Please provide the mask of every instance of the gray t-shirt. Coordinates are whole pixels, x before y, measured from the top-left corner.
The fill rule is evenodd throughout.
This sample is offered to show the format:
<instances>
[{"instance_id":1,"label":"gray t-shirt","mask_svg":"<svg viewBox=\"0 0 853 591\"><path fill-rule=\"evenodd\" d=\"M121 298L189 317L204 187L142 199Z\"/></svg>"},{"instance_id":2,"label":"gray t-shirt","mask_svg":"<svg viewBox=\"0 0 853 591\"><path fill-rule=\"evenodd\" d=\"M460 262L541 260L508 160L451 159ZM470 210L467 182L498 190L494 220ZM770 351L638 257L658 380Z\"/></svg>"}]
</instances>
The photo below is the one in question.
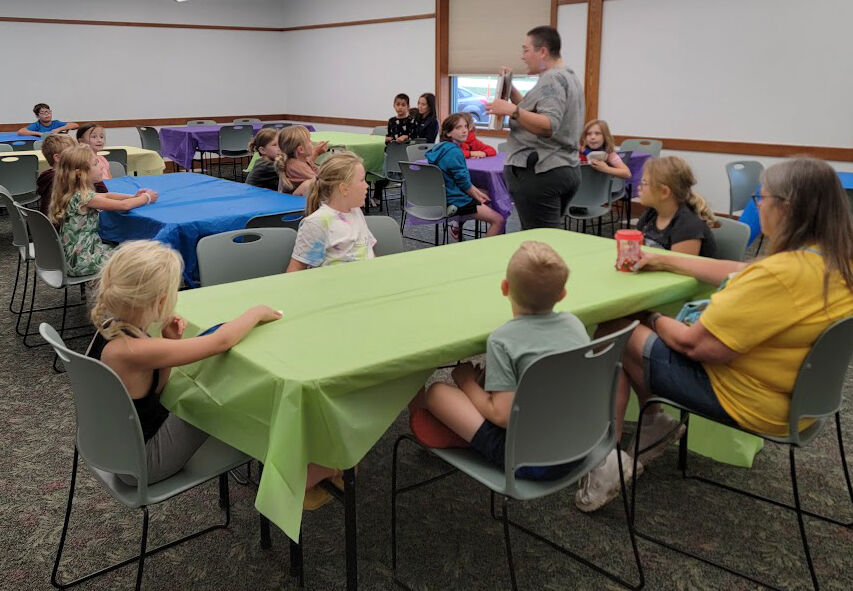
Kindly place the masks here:
<instances>
[{"instance_id":1,"label":"gray t-shirt","mask_svg":"<svg viewBox=\"0 0 853 591\"><path fill-rule=\"evenodd\" d=\"M573 70L565 66L550 69L540 75L537 83L523 98L519 104L520 108L548 116L551 122L552 135L548 137L540 137L526 130L515 120L510 119L510 132L508 137L506 164L527 168L528 156L534 149L538 154L538 161L533 169L537 174L562 166L579 166L578 146L580 134L584 123L585 106L582 84Z\"/></svg>"},{"instance_id":2,"label":"gray t-shirt","mask_svg":"<svg viewBox=\"0 0 853 591\"><path fill-rule=\"evenodd\" d=\"M567 350L591 342L583 324L576 316L566 312L552 312L544 315L521 315L515 317L491 333L487 341L485 390L492 392L501 391L516 391L523 372L536 360L544 355Z\"/></svg>"}]
</instances>

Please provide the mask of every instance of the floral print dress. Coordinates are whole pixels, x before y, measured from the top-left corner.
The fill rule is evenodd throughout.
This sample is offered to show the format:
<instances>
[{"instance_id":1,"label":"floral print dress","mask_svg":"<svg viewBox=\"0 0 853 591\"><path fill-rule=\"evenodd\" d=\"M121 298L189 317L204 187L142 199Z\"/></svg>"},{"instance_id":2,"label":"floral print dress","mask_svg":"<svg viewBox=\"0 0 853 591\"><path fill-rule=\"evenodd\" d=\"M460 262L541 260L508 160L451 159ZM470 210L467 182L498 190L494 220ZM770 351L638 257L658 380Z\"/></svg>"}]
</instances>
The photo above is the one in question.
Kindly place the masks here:
<instances>
[{"instance_id":1,"label":"floral print dress","mask_svg":"<svg viewBox=\"0 0 853 591\"><path fill-rule=\"evenodd\" d=\"M65 218L61 226L59 233L67 264L67 272L69 276L79 276L97 273L106 261L113 247L102 242L98 233L99 227L99 210L86 207L96 194L93 190L84 194L75 193L68 204Z\"/></svg>"}]
</instances>

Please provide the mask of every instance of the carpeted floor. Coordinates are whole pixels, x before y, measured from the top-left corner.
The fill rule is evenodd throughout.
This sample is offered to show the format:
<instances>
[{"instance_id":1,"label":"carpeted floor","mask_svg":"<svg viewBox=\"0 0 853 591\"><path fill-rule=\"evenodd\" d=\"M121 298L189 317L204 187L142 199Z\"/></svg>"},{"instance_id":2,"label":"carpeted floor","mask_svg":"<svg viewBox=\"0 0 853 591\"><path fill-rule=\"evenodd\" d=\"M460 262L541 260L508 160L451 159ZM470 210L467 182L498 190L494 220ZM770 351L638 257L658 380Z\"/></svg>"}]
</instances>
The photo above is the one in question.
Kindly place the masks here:
<instances>
[{"instance_id":1,"label":"carpeted floor","mask_svg":"<svg viewBox=\"0 0 853 591\"><path fill-rule=\"evenodd\" d=\"M74 413L67 376L51 371L52 354L44 347L27 350L15 334L12 314L0 311L0 389L2 460L0 467L0 589L47 589L65 507L73 447ZM793 513L680 479L674 447L647 469L638 486L638 525L717 557L786 589L811 588ZM400 500L400 570L416 589L508 589L509 583L501 526L490 518L487 492L463 476L455 475ZM230 529L216 532L146 560L145 589L296 589L290 576L287 538L273 527L273 548L260 550L253 488L231 480L233 519ZM621 504L616 502L594 515L583 515L572 506L573 488L536 502L510 504L513 517L573 549L633 579L634 575ZM72 576L137 551L141 516L115 503L82 467L63 569ZM360 463L358 477L359 579L362 589L394 589L390 566L390 466L393 441L407 429L403 414ZM304 515L305 585L307 589L344 589L343 510L336 502ZM519 586L523 589L618 589L616 585L540 543L513 532ZM811 447L798 455L802 494L806 507L851 519L853 512L843 484L833 429L827 429ZM755 585L640 540L647 589L755 589ZM691 468L784 500L791 499L786 450L769 445L757 456L752 470L733 468L691 454ZM219 519L215 482L151 509L150 543L156 544ZM807 519L807 527L822 589L853 589L853 535L850 530ZM16 266L8 216L0 218L0 302L7 304ZM407 482L440 471L439 463L424 453L407 448L403 455L400 480ZM134 584L134 566L81 585L80 589L129 589ZM853 419L849 406L842 417L848 446L853 445ZM853 394L853 372L848 371L845 389L847 399ZM73 323L86 322L82 306L75 311ZM56 315L44 312L36 320L57 323ZM44 294L43 303L56 303L59 293ZM428 227L415 234L431 241ZM407 239L407 249L427 246ZM399 215L399 206L392 201L392 215Z\"/></svg>"}]
</instances>

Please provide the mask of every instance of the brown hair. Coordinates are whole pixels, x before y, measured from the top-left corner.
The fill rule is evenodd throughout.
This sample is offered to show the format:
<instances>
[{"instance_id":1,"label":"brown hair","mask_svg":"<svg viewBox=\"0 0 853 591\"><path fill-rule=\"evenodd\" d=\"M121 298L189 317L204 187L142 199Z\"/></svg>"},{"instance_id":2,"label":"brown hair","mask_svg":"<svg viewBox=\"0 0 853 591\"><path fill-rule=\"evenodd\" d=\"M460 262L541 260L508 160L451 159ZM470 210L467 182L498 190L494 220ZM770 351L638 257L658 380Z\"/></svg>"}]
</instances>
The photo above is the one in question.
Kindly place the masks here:
<instances>
[{"instance_id":1,"label":"brown hair","mask_svg":"<svg viewBox=\"0 0 853 591\"><path fill-rule=\"evenodd\" d=\"M537 26L527 32L527 36L531 37L533 45L537 49L543 47L547 48L549 55L552 59L560 58L561 46L561 38L556 28L549 26Z\"/></svg>"},{"instance_id":2,"label":"brown hair","mask_svg":"<svg viewBox=\"0 0 853 591\"><path fill-rule=\"evenodd\" d=\"M142 336L140 328L127 322L128 318L135 318L145 326L154 323L165 323L172 315L180 286L183 264L181 257L177 252L159 241L148 240L127 241L115 249L101 270L95 293L95 303L90 316L97 330L107 339L112 339L126 331Z\"/></svg>"},{"instance_id":3,"label":"brown hair","mask_svg":"<svg viewBox=\"0 0 853 591\"><path fill-rule=\"evenodd\" d=\"M461 114L465 119L469 128L470 129L474 127L474 121L472 115L468 112L462 112Z\"/></svg>"},{"instance_id":4,"label":"brown hair","mask_svg":"<svg viewBox=\"0 0 853 591\"><path fill-rule=\"evenodd\" d=\"M837 172L824 161L809 157L796 157L768 167L762 174L761 181L767 193L787 205L787 214L783 216L777 235L771 237L771 253L796 250L811 246L818 246L825 265L824 292L828 295L830 273L835 271L840 274L849 289L853 289L853 224L849 200L842 186Z\"/></svg>"},{"instance_id":5,"label":"brown hair","mask_svg":"<svg viewBox=\"0 0 853 591\"><path fill-rule=\"evenodd\" d=\"M36 116L37 117L39 116L39 112L43 109L51 110L50 106L48 104L44 103L37 103L33 108L33 112Z\"/></svg>"},{"instance_id":6,"label":"brown hair","mask_svg":"<svg viewBox=\"0 0 853 591\"><path fill-rule=\"evenodd\" d=\"M75 132L75 136L78 142L83 141L85 142L85 135L95 129L99 128L103 130L103 126L99 124L92 122L88 122L80 125Z\"/></svg>"},{"instance_id":7,"label":"brown hair","mask_svg":"<svg viewBox=\"0 0 853 591\"><path fill-rule=\"evenodd\" d=\"M561 297L569 276L569 269L564 261L551 246L543 242L525 241L511 257L506 272L506 278L509 288L509 298L527 314L546 314L552 311L555 304Z\"/></svg>"},{"instance_id":8,"label":"brown hair","mask_svg":"<svg viewBox=\"0 0 853 591\"><path fill-rule=\"evenodd\" d=\"M440 141L450 141L449 134L458 123L460 119L466 119L466 114L457 112L449 115L442 121L440 132Z\"/></svg>"},{"instance_id":9,"label":"brown hair","mask_svg":"<svg viewBox=\"0 0 853 591\"><path fill-rule=\"evenodd\" d=\"M87 144L79 144L62 151L57 165L52 188L50 210L50 219L56 225L61 225L64 220L69 202L74 194L93 191L94 187L90 179L91 162L94 155L93 149Z\"/></svg>"},{"instance_id":10,"label":"brown hair","mask_svg":"<svg viewBox=\"0 0 853 591\"><path fill-rule=\"evenodd\" d=\"M50 134L42 141L41 151L50 167L54 167L54 156L58 155L68 148L73 146L77 143L73 137L65 134Z\"/></svg>"},{"instance_id":11,"label":"brown hair","mask_svg":"<svg viewBox=\"0 0 853 591\"><path fill-rule=\"evenodd\" d=\"M363 167L363 159L351 152L345 151L334 154L328 158L320 165L317 176L307 198L305 215L307 216L315 212L322 203L327 203L339 186L353 182L356 166L360 163Z\"/></svg>"},{"instance_id":12,"label":"brown hair","mask_svg":"<svg viewBox=\"0 0 853 591\"><path fill-rule=\"evenodd\" d=\"M586 123L583 128L581 133L579 142L580 150L583 150L586 146L586 134L591 127L595 125L599 126L603 136L603 142L602 149L608 154L613 153L615 146L615 141L606 121L599 119L595 119Z\"/></svg>"},{"instance_id":13,"label":"brown hair","mask_svg":"<svg viewBox=\"0 0 853 591\"><path fill-rule=\"evenodd\" d=\"M310 134L309 130L305 126L297 125L293 125L280 130L278 134L278 142L281 153L276 159L275 164L275 168L279 176L279 191L283 188L288 191L294 189L293 185L286 177L286 163L289 158L295 158L298 146L312 146Z\"/></svg>"},{"instance_id":14,"label":"brown hair","mask_svg":"<svg viewBox=\"0 0 853 591\"><path fill-rule=\"evenodd\" d=\"M261 128L249 143L248 146L248 151L253 153L260 148L268 145L272 142L277 140L279 130L275 128Z\"/></svg>"},{"instance_id":15,"label":"brown hair","mask_svg":"<svg viewBox=\"0 0 853 591\"><path fill-rule=\"evenodd\" d=\"M692 188L697 182L694 174L685 160L677 156L667 156L649 159L644 166L644 171L648 176L649 184L668 187L677 203L684 203L698 216L711 227L716 226L716 218L704 199L698 194L694 192Z\"/></svg>"}]
</instances>

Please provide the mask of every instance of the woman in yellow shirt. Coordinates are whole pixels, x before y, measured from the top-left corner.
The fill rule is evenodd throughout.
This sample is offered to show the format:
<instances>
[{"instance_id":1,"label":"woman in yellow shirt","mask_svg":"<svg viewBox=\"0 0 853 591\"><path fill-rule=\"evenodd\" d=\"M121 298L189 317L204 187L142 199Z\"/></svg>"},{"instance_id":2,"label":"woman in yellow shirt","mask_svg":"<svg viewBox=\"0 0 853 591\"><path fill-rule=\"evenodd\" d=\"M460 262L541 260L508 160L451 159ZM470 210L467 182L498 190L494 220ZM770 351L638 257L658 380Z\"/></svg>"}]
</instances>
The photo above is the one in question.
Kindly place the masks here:
<instances>
[{"instance_id":1,"label":"woman in yellow shirt","mask_svg":"<svg viewBox=\"0 0 853 591\"><path fill-rule=\"evenodd\" d=\"M795 158L772 166L764 171L758 208L763 232L770 242L770 256L748 263L644 253L635 269L645 271L662 270L688 275L715 286L730 278L725 287L713 295L709 305L696 323L689 325L653 312L632 334L623 357L624 376L620 381L616 412L619 433L632 386L642 402L654 394L674 400L722 421L770 435L787 435L790 399L797 373L812 344L830 324L853 313L853 224L849 202L836 171L823 161L811 158ZM619 494L618 472L602 465L583 478L575 503L583 511L594 511ZM645 415L640 449L669 433L669 437L639 458L647 465L684 431L674 429L676 421L657 408Z\"/></svg>"}]
</instances>

